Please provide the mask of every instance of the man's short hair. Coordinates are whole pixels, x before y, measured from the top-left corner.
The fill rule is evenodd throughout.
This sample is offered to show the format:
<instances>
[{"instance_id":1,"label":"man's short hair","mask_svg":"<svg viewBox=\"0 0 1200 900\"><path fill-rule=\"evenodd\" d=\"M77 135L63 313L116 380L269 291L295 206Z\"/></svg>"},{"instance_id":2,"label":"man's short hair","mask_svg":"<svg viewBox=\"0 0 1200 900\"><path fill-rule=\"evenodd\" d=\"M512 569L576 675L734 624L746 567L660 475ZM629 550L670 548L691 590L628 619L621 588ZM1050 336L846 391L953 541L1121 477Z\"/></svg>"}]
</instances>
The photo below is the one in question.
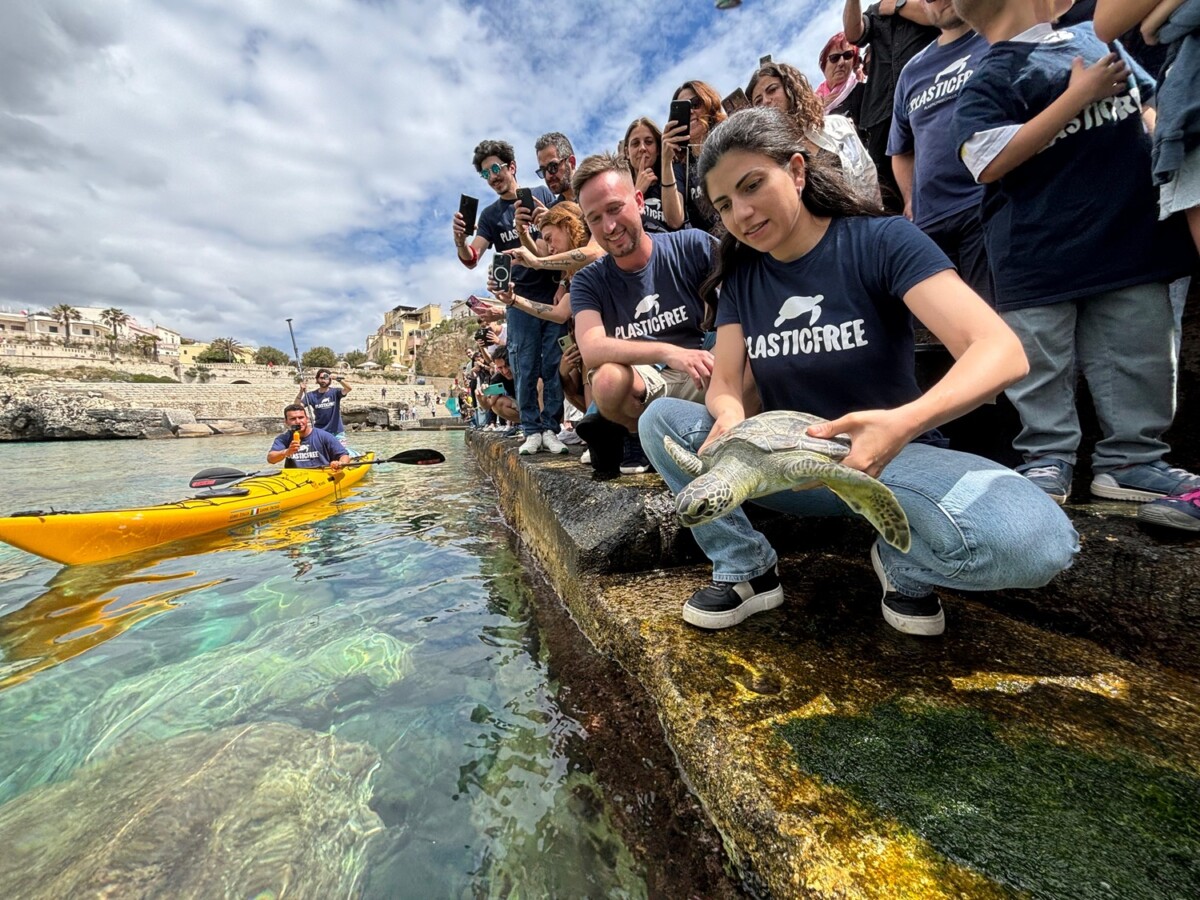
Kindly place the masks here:
<instances>
[{"instance_id":1,"label":"man's short hair","mask_svg":"<svg viewBox=\"0 0 1200 900\"><path fill-rule=\"evenodd\" d=\"M283 411L283 415L286 420L288 413L295 411L304 412L306 413L306 408L301 404L297 403L293 403L286 406Z\"/></svg>"},{"instance_id":2,"label":"man's short hair","mask_svg":"<svg viewBox=\"0 0 1200 900\"><path fill-rule=\"evenodd\" d=\"M616 172L629 180L631 184L635 183L634 176L628 158L609 152L588 156L581 162L576 170L572 180L572 188L575 196L579 197L586 184L594 178L607 172Z\"/></svg>"},{"instance_id":3,"label":"man's short hair","mask_svg":"<svg viewBox=\"0 0 1200 900\"><path fill-rule=\"evenodd\" d=\"M1005 8L1009 0L953 0L952 4L956 13L969 25L977 31L988 26Z\"/></svg>"},{"instance_id":4,"label":"man's short hair","mask_svg":"<svg viewBox=\"0 0 1200 900\"><path fill-rule=\"evenodd\" d=\"M508 349L506 345L497 345L494 353L491 358L492 358L493 362L503 360L507 365L508 361Z\"/></svg>"},{"instance_id":5,"label":"man's short hair","mask_svg":"<svg viewBox=\"0 0 1200 900\"><path fill-rule=\"evenodd\" d=\"M478 171L482 164L483 160L491 156L496 156L506 165L516 162L513 147L507 141L483 140L475 147L473 158L473 166Z\"/></svg>"},{"instance_id":6,"label":"man's short hair","mask_svg":"<svg viewBox=\"0 0 1200 900\"><path fill-rule=\"evenodd\" d=\"M566 160L574 154L573 148L568 138L563 134L559 132L550 132L541 136L535 143L535 153L539 153L544 149L550 146L554 146L559 155L559 160Z\"/></svg>"}]
</instances>

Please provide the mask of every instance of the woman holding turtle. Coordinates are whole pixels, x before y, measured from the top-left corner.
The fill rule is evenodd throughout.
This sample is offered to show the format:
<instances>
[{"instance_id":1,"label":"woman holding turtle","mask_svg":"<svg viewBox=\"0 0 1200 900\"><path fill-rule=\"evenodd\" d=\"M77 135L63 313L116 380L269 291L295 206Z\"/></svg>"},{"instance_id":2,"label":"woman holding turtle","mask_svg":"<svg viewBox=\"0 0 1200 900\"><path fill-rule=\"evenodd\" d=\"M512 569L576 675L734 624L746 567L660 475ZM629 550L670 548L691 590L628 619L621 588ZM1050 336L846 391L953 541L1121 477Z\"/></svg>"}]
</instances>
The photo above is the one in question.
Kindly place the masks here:
<instances>
[{"instance_id":1,"label":"woman holding turtle","mask_svg":"<svg viewBox=\"0 0 1200 900\"><path fill-rule=\"evenodd\" d=\"M980 590L1042 586L1071 563L1079 542L1070 522L1052 500L1020 475L985 459L947 449L936 428L989 400L1028 371L1021 344L999 317L960 279L937 246L903 217L881 217L826 166L809 160L801 133L774 108L739 111L709 135L699 163L701 184L726 229L716 270L705 287L709 304L720 287L714 371L704 406L671 399L656 400L642 416L638 427L645 452L676 494L691 480L664 447L665 436L696 452L744 421L743 376L748 364L762 396L763 410L800 410L832 420L807 430L815 438L847 434L853 443L843 463L880 479L894 493L909 521L912 545L907 554L876 540L870 558L883 587L883 616L892 627L909 634L936 635L944 631L944 615L934 587ZM724 628L783 602L775 551L740 510L692 530L714 567L713 584L697 592L684 604L684 620L703 628ZM942 380L922 395L914 373L914 314L943 342L957 360ZM754 502L802 516L847 515L850 509L828 489L778 492Z\"/></svg>"}]
</instances>

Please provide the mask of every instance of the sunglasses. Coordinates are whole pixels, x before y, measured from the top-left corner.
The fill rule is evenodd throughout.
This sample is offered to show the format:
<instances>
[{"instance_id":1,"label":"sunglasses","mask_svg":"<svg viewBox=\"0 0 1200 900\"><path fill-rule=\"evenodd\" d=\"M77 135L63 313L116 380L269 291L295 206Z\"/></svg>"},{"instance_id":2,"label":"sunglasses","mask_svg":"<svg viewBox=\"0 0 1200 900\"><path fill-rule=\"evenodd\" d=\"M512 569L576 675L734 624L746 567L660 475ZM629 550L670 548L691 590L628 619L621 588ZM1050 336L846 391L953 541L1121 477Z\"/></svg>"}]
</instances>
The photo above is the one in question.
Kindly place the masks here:
<instances>
[{"instance_id":1,"label":"sunglasses","mask_svg":"<svg viewBox=\"0 0 1200 900\"><path fill-rule=\"evenodd\" d=\"M699 109L703 107L703 102L700 97L694 96L689 100L687 101L690 105L692 109Z\"/></svg>"},{"instance_id":2,"label":"sunglasses","mask_svg":"<svg viewBox=\"0 0 1200 900\"><path fill-rule=\"evenodd\" d=\"M494 163L490 167L486 167L479 172L481 178L486 179L493 175L497 175L506 167L498 163Z\"/></svg>"},{"instance_id":3,"label":"sunglasses","mask_svg":"<svg viewBox=\"0 0 1200 900\"><path fill-rule=\"evenodd\" d=\"M827 56L827 62L836 63L843 60L848 61L853 59L855 55L853 51L846 51L839 53L832 53Z\"/></svg>"},{"instance_id":4,"label":"sunglasses","mask_svg":"<svg viewBox=\"0 0 1200 900\"><path fill-rule=\"evenodd\" d=\"M564 161L553 161L535 170L535 175L539 178L543 178L548 174L552 176L557 174L560 168L566 164Z\"/></svg>"}]
</instances>

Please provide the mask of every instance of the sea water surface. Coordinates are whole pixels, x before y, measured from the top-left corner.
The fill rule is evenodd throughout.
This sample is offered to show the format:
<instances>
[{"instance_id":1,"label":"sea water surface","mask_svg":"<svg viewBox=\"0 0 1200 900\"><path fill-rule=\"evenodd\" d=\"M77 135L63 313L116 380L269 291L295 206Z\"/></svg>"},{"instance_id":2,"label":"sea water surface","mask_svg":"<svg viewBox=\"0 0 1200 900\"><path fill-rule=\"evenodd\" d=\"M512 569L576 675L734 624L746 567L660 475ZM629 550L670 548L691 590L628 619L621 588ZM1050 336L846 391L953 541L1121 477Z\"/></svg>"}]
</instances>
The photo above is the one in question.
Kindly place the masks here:
<instances>
[{"instance_id":1,"label":"sea water surface","mask_svg":"<svg viewBox=\"0 0 1200 900\"><path fill-rule=\"evenodd\" d=\"M8 848L0 865L8 896L143 892L150 895L200 894L403 897L554 896L635 897L647 895L645 870L613 826L609 801L574 754L585 727L559 707L545 646L531 613L532 590L487 483L481 479L459 433L355 435L354 448L386 455L420 445L442 450L449 460L438 467L380 465L345 498L306 507L280 519L170 545L102 565L65 568L0 544L0 843ZM194 441L61 443L5 446L6 487L2 510L111 508L180 499L193 472L215 464L262 470L269 436Z\"/></svg>"}]
</instances>

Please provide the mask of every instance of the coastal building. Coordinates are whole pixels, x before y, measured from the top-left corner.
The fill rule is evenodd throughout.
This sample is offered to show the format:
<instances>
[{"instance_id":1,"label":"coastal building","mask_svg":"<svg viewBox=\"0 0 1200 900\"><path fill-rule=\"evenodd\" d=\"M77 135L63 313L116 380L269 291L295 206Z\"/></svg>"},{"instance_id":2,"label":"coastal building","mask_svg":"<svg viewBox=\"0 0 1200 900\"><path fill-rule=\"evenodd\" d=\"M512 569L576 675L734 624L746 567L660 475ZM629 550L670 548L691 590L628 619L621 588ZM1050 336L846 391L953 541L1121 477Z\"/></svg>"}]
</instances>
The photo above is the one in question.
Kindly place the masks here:
<instances>
[{"instance_id":1,"label":"coastal building","mask_svg":"<svg viewBox=\"0 0 1200 900\"><path fill-rule=\"evenodd\" d=\"M442 308L437 304L428 304L420 308L398 305L385 313L383 324L367 338L366 351L370 359L375 360L380 351L391 352L393 365L412 366L418 349L431 329L443 320Z\"/></svg>"},{"instance_id":2,"label":"coastal building","mask_svg":"<svg viewBox=\"0 0 1200 900\"><path fill-rule=\"evenodd\" d=\"M181 365L188 366L195 366L198 357L210 348L210 342L198 342L181 339L178 348L178 358ZM253 364L256 349L252 347L239 347L234 350L235 362L246 364Z\"/></svg>"}]
</instances>

